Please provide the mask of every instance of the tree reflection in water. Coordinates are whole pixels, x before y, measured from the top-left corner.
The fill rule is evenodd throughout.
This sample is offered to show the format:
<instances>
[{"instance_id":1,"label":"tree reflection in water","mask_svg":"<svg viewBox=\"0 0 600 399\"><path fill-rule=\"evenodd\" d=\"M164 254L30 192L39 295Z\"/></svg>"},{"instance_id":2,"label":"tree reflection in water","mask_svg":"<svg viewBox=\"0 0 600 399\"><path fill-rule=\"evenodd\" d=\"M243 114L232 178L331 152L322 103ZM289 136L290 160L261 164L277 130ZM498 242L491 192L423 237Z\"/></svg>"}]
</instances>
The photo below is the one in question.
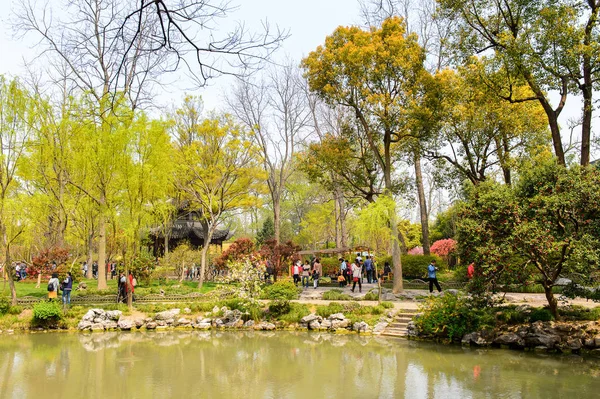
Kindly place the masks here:
<instances>
[{"instance_id":1,"label":"tree reflection in water","mask_svg":"<svg viewBox=\"0 0 600 399\"><path fill-rule=\"evenodd\" d=\"M575 356L540 355L502 350L476 350L380 337L310 333L266 332L222 332L173 331L93 334L30 334L19 336L2 336L0 343L0 398L57 398L61 397L112 398L160 397L283 398L325 397L362 398L449 398L462 397L561 398L570 394L578 398L595 397L600 387L600 367L594 359Z\"/></svg>"}]
</instances>

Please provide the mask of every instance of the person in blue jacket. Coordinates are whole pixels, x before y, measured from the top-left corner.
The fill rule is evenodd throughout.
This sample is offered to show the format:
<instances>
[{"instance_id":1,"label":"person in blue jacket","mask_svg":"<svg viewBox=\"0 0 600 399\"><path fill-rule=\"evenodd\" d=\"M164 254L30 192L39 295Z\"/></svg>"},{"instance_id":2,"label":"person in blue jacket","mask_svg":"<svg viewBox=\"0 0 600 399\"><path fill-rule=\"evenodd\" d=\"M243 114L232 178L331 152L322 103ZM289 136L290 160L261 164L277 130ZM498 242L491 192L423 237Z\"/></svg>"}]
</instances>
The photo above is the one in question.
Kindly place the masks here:
<instances>
[{"instance_id":1,"label":"person in blue jacket","mask_svg":"<svg viewBox=\"0 0 600 399\"><path fill-rule=\"evenodd\" d=\"M436 275L436 271L439 269L436 266L436 261L432 260L428 267L429 289L430 293L434 292L433 291L433 285L435 284L436 287L439 293L442 291L437 279Z\"/></svg>"}]
</instances>

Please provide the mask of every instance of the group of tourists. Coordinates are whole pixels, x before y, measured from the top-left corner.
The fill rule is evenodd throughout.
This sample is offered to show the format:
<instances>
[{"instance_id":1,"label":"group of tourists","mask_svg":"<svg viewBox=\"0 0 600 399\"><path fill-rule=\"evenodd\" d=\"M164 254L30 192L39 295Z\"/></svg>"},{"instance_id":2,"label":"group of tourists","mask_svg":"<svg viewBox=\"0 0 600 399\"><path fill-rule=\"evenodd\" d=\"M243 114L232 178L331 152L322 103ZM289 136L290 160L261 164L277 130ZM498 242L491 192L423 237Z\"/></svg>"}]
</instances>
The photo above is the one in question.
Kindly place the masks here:
<instances>
[{"instance_id":1,"label":"group of tourists","mask_svg":"<svg viewBox=\"0 0 600 399\"><path fill-rule=\"evenodd\" d=\"M351 291L354 292L358 283L359 292L362 292L362 287L363 279L366 277L368 285L377 281L375 275L376 267L374 259L371 255L367 255L365 260L363 261L362 256L358 252L355 260L351 263L347 260L343 258L339 258L340 266L339 272L337 276L337 280L340 287L349 286L352 281L352 286Z\"/></svg>"},{"instance_id":2,"label":"group of tourists","mask_svg":"<svg viewBox=\"0 0 600 399\"><path fill-rule=\"evenodd\" d=\"M15 280L18 281L25 280L27 276L27 264L24 262L15 262L14 266L15 276Z\"/></svg>"},{"instance_id":3,"label":"group of tourists","mask_svg":"<svg viewBox=\"0 0 600 399\"><path fill-rule=\"evenodd\" d=\"M135 296L134 294L137 283L136 279L130 271L129 274L126 278L125 273L121 272L119 278L118 285L117 302L127 303L129 292L132 296L132 301L135 301Z\"/></svg>"},{"instance_id":4,"label":"group of tourists","mask_svg":"<svg viewBox=\"0 0 600 399\"><path fill-rule=\"evenodd\" d=\"M306 260L303 265L299 259L294 263L292 272L294 284L297 285L301 280L302 285L305 289L309 287L309 281L312 276L314 289L318 288L319 279L322 275L322 265L319 258L314 258L312 261Z\"/></svg>"},{"instance_id":5,"label":"group of tourists","mask_svg":"<svg viewBox=\"0 0 600 399\"><path fill-rule=\"evenodd\" d=\"M73 280L71 272L67 272L65 279L61 282L60 282L58 273L53 272L50 279L49 279L47 288L48 292L48 299L53 300L57 299L59 290L62 292L62 301L64 305L70 305L71 301L71 293L73 285Z\"/></svg>"}]
</instances>

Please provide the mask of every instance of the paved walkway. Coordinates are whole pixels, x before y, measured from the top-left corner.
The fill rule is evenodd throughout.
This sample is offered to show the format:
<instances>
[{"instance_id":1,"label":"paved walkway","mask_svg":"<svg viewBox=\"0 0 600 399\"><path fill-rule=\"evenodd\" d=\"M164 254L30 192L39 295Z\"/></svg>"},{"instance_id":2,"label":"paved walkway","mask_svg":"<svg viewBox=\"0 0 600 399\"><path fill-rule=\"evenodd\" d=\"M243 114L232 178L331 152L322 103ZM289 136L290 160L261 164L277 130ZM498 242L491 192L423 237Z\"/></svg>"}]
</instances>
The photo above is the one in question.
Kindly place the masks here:
<instances>
[{"instance_id":1,"label":"paved walkway","mask_svg":"<svg viewBox=\"0 0 600 399\"><path fill-rule=\"evenodd\" d=\"M315 290L312 285L308 288L303 290L299 298L296 302L308 303L318 305L326 305L332 302L340 302L338 301L323 300L322 296L324 292L336 289L342 290L344 294L349 295L354 298L359 299L363 297L370 290L377 287L376 283L371 284L365 283L362 288L362 293L358 293L358 285L355 290L354 294L349 287L342 288L338 287L319 287ZM505 296L506 302L517 305L528 305L538 307L546 305L547 301L544 294L533 293L507 293ZM412 300L393 301L395 309L416 310L421 302ZM559 306L563 306L567 304L576 305L592 308L600 306L600 303L595 302L582 299L569 300L565 303L559 301ZM425 296L429 294L427 290L417 290L412 289L403 291L412 294ZM361 301L361 304L368 305L376 305L378 301Z\"/></svg>"}]
</instances>

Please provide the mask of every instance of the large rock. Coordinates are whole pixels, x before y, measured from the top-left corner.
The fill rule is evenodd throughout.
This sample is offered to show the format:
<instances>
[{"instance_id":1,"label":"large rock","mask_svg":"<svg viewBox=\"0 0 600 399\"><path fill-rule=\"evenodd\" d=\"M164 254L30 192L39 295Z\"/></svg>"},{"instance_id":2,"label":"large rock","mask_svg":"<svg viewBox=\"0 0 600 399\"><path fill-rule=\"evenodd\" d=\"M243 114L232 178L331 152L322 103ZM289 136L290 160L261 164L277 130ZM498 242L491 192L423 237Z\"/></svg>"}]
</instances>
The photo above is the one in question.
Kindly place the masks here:
<instances>
[{"instance_id":1,"label":"large rock","mask_svg":"<svg viewBox=\"0 0 600 399\"><path fill-rule=\"evenodd\" d=\"M475 332L468 334L464 335L461 341L463 345L488 346L493 342L493 332L484 330L484 331Z\"/></svg>"},{"instance_id":2,"label":"large rock","mask_svg":"<svg viewBox=\"0 0 600 399\"><path fill-rule=\"evenodd\" d=\"M532 335L527 335L525 338L525 342L526 346L533 347L545 347L549 349L553 348L560 343L560 336L556 335L546 334L534 334Z\"/></svg>"},{"instance_id":3,"label":"large rock","mask_svg":"<svg viewBox=\"0 0 600 399\"><path fill-rule=\"evenodd\" d=\"M81 331L91 330L92 324L92 322L85 320L83 320L79 322L77 328Z\"/></svg>"},{"instance_id":4,"label":"large rock","mask_svg":"<svg viewBox=\"0 0 600 399\"><path fill-rule=\"evenodd\" d=\"M309 324L311 322L315 320L317 320L320 322L322 321L322 317L317 315L313 313L304 317L301 319L301 323L305 324Z\"/></svg>"},{"instance_id":5,"label":"large rock","mask_svg":"<svg viewBox=\"0 0 600 399\"><path fill-rule=\"evenodd\" d=\"M82 321L91 322L89 323L93 322L96 316L96 314L93 309L89 309L91 310L88 310L84 316L83 315Z\"/></svg>"},{"instance_id":6,"label":"large rock","mask_svg":"<svg viewBox=\"0 0 600 399\"><path fill-rule=\"evenodd\" d=\"M132 320L128 319L120 319L117 324L120 329L124 331L129 331L135 327L136 327L136 323Z\"/></svg>"},{"instance_id":7,"label":"large rock","mask_svg":"<svg viewBox=\"0 0 600 399\"><path fill-rule=\"evenodd\" d=\"M157 313L155 317L153 318L156 320L172 320L176 318L176 316L180 314L180 309L172 309L170 310L169 310Z\"/></svg>"},{"instance_id":8,"label":"large rock","mask_svg":"<svg viewBox=\"0 0 600 399\"><path fill-rule=\"evenodd\" d=\"M181 318L177 320L176 325L182 327L186 327L191 325L192 323L192 321L186 318Z\"/></svg>"},{"instance_id":9,"label":"large rock","mask_svg":"<svg viewBox=\"0 0 600 399\"><path fill-rule=\"evenodd\" d=\"M256 330L271 331L276 329L276 327L274 324L265 322L262 322L257 324L252 327Z\"/></svg>"},{"instance_id":10,"label":"large rock","mask_svg":"<svg viewBox=\"0 0 600 399\"><path fill-rule=\"evenodd\" d=\"M104 325L104 329L107 330L112 330L117 329L118 326L116 321L111 320L107 320L102 323Z\"/></svg>"},{"instance_id":11,"label":"large rock","mask_svg":"<svg viewBox=\"0 0 600 399\"><path fill-rule=\"evenodd\" d=\"M91 326L91 330L94 331L104 331L104 325L100 323L93 323Z\"/></svg>"},{"instance_id":12,"label":"large rock","mask_svg":"<svg viewBox=\"0 0 600 399\"><path fill-rule=\"evenodd\" d=\"M320 326L324 329L330 329L332 326L332 321L330 320L323 320Z\"/></svg>"},{"instance_id":13,"label":"large rock","mask_svg":"<svg viewBox=\"0 0 600 399\"><path fill-rule=\"evenodd\" d=\"M321 326L319 321L316 318L308 323L308 328L312 330L319 330Z\"/></svg>"},{"instance_id":14,"label":"large rock","mask_svg":"<svg viewBox=\"0 0 600 399\"><path fill-rule=\"evenodd\" d=\"M243 327L246 328L252 328L255 324L254 320L248 320L248 321L244 323Z\"/></svg>"},{"instance_id":15,"label":"large rock","mask_svg":"<svg viewBox=\"0 0 600 399\"><path fill-rule=\"evenodd\" d=\"M395 294L391 293L387 293L382 295L382 299L386 301L395 301L397 299Z\"/></svg>"},{"instance_id":16,"label":"large rock","mask_svg":"<svg viewBox=\"0 0 600 399\"><path fill-rule=\"evenodd\" d=\"M505 333L500 335L494 339L493 343L497 345L505 345L513 347L524 347L525 343L522 337L514 333Z\"/></svg>"},{"instance_id":17,"label":"large rock","mask_svg":"<svg viewBox=\"0 0 600 399\"><path fill-rule=\"evenodd\" d=\"M369 328L368 324L366 322L362 321L363 322L358 322L354 323L353 327L353 331L359 332L360 333L367 332Z\"/></svg>"},{"instance_id":18,"label":"large rock","mask_svg":"<svg viewBox=\"0 0 600 399\"><path fill-rule=\"evenodd\" d=\"M146 329L149 330L153 330L157 328L158 326L156 322L150 322L146 323Z\"/></svg>"},{"instance_id":19,"label":"large rock","mask_svg":"<svg viewBox=\"0 0 600 399\"><path fill-rule=\"evenodd\" d=\"M373 333L378 334L380 334L387 328L388 324L387 322L378 322L373 329Z\"/></svg>"},{"instance_id":20,"label":"large rock","mask_svg":"<svg viewBox=\"0 0 600 399\"><path fill-rule=\"evenodd\" d=\"M332 320L332 323L331 328L335 330L339 329L343 329L347 328L350 324L350 320L346 319L342 320Z\"/></svg>"},{"instance_id":21,"label":"large rock","mask_svg":"<svg viewBox=\"0 0 600 399\"><path fill-rule=\"evenodd\" d=\"M341 313L338 313L330 315L328 319L332 321L335 320L344 320L347 318Z\"/></svg>"},{"instance_id":22,"label":"large rock","mask_svg":"<svg viewBox=\"0 0 600 399\"><path fill-rule=\"evenodd\" d=\"M196 319L196 323L198 324L205 323L211 324L212 323L212 319L210 318L199 317Z\"/></svg>"},{"instance_id":23,"label":"large rock","mask_svg":"<svg viewBox=\"0 0 600 399\"><path fill-rule=\"evenodd\" d=\"M203 330L209 330L212 326L212 324L210 323L198 323L194 326L196 329Z\"/></svg>"},{"instance_id":24,"label":"large rock","mask_svg":"<svg viewBox=\"0 0 600 399\"><path fill-rule=\"evenodd\" d=\"M106 318L109 320L118 321L122 315L122 312L118 310L114 310L112 311L107 311L105 314Z\"/></svg>"},{"instance_id":25,"label":"large rock","mask_svg":"<svg viewBox=\"0 0 600 399\"><path fill-rule=\"evenodd\" d=\"M137 329L139 329L144 326L145 322L144 319L138 318L136 318L134 322Z\"/></svg>"}]
</instances>

